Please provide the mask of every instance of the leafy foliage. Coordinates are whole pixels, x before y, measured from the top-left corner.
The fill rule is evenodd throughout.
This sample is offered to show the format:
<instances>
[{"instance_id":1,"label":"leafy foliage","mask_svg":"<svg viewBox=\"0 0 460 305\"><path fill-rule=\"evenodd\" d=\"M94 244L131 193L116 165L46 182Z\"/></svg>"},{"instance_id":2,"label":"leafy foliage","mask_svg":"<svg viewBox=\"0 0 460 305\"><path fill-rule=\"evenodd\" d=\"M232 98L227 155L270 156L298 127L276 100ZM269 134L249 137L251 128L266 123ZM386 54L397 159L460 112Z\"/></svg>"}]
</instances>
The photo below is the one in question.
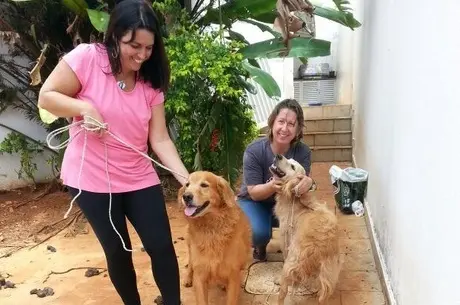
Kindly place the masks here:
<instances>
[{"instance_id":1,"label":"leafy foliage","mask_svg":"<svg viewBox=\"0 0 460 305\"><path fill-rule=\"evenodd\" d=\"M220 32L213 32L200 34L199 28L186 21L181 25L175 24L174 30L169 32L166 42L167 51L171 66L171 87L166 96L166 105L167 119L176 135L175 141L182 158L187 168L194 170L204 169L212 171L225 176L227 180L234 184L238 176L242 161L242 155L247 144L257 136L257 132L250 106L247 102L246 84L245 79L249 75L243 66L243 55L237 51L242 47L240 43L234 41L227 44L220 43Z\"/></svg>"},{"instance_id":2,"label":"leafy foliage","mask_svg":"<svg viewBox=\"0 0 460 305\"><path fill-rule=\"evenodd\" d=\"M30 179L35 183L34 174L37 169L37 164L33 162L33 158L38 154L43 152L43 146L36 143L31 142L23 135L19 133L15 132L10 132L7 136L0 144L0 155L4 153L13 154L20 154L20 168L17 172L19 180L26 177Z\"/></svg>"}]
</instances>

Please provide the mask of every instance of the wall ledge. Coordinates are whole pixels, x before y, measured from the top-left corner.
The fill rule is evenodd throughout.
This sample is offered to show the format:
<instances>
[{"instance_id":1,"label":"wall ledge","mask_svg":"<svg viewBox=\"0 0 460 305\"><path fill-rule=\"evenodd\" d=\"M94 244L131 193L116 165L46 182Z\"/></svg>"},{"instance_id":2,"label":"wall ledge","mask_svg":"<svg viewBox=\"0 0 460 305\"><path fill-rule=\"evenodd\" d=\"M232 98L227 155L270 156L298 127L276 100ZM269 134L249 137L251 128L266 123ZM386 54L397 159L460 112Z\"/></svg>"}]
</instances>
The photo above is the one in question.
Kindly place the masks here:
<instances>
[{"instance_id":1,"label":"wall ledge","mask_svg":"<svg viewBox=\"0 0 460 305\"><path fill-rule=\"evenodd\" d=\"M381 280L382 290L384 294L386 303L388 305L398 305L392 287L384 257L377 236L372 216L367 199L364 199L364 205L365 213L364 215L366 226L370 240L373 256L376 263L376 267ZM352 155L352 167L358 167L356 160L354 152Z\"/></svg>"}]
</instances>

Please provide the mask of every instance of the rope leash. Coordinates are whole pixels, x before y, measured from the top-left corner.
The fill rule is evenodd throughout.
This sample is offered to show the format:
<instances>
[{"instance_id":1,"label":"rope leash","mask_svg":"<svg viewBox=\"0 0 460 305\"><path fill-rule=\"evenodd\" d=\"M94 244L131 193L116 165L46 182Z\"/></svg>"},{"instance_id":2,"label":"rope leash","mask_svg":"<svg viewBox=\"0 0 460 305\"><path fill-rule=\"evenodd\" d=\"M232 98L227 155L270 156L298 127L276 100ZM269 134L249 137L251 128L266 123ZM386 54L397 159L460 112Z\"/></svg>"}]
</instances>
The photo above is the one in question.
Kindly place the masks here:
<instances>
[{"instance_id":1,"label":"rope leash","mask_svg":"<svg viewBox=\"0 0 460 305\"><path fill-rule=\"evenodd\" d=\"M64 219L66 219L72 210L75 200L79 197L82 192L80 185L80 179L82 174L83 166L85 160L87 140L87 132L103 132L108 134L122 144L130 148L139 154L155 163L157 165L170 172L187 179L188 177L173 170L161 164L149 156L128 143L110 131L107 123L102 123L95 119L89 116L84 116L84 120L78 121L57 129L48 134L46 138L47 145L52 149L58 150L66 147L70 142L74 138L82 132L84 132L84 140L80 165L77 182L79 193L71 200L69 210L64 214ZM107 144L104 139L105 170L108 184L109 198L109 219L112 227L121 240L124 250L131 252L135 251L131 249L127 249L126 245L121 235L116 228L113 222L111 214L112 206L112 197L111 184L108 166L108 159ZM51 144L52 139L61 134L67 131L74 126L81 126L81 129L77 131L73 138L69 136L67 140L58 145Z\"/></svg>"}]
</instances>

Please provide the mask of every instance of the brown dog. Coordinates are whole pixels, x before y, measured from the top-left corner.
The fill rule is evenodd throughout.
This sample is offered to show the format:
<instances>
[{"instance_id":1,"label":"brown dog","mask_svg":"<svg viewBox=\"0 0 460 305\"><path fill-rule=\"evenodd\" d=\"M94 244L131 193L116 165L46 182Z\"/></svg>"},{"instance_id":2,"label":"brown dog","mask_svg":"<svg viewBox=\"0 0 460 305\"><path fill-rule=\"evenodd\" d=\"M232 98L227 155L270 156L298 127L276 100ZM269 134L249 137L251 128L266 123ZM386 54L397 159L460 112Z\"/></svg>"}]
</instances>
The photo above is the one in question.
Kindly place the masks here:
<instances>
[{"instance_id":1,"label":"brown dog","mask_svg":"<svg viewBox=\"0 0 460 305\"><path fill-rule=\"evenodd\" d=\"M208 305L208 291L209 285L218 285L226 287L227 297L227 305L238 305L242 281L241 272L248 261L251 245L251 231L249 222L245 215L236 202L234 193L226 180L210 172L199 171L191 174L187 183L178 191L178 199L184 208L184 212L188 223L188 234L187 241L189 253L188 267L184 282L185 287L194 287L196 300L196 305Z\"/></svg>"},{"instance_id":2,"label":"brown dog","mask_svg":"<svg viewBox=\"0 0 460 305\"><path fill-rule=\"evenodd\" d=\"M280 290L278 300L279 305L283 304L288 291L288 286L295 287L299 285L306 284L313 278L315 284L319 284L317 293L319 304L326 304L336 287L342 264L339 251L337 217L326 205L314 200L310 191L297 198L295 187L299 181L297 177L300 174L305 174L305 170L299 163L292 159L287 159L281 155L277 155L270 169L275 177L283 181L282 191L276 195L275 212L280 221L280 243L284 258L283 271L280 280Z\"/></svg>"}]
</instances>

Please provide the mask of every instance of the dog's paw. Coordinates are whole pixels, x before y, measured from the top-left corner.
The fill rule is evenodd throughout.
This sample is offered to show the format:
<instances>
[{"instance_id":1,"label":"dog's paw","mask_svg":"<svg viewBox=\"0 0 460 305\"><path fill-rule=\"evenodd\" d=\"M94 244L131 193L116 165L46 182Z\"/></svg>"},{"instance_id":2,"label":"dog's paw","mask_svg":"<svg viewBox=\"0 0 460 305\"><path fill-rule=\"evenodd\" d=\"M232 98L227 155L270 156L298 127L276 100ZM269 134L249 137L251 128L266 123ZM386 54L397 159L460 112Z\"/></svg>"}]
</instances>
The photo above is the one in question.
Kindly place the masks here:
<instances>
[{"instance_id":1,"label":"dog's paw","mask_svg":"<svg viewBox=\"0 0 460 305\"><path fill-rule=\"evenodd\" d=\"M281 276L276 276L274 280L274 284L278 286L282 285L281 284Z\"/></svg>"},{"instance_id":2,"label":"dog's paw","mask_svg":"<svg viewBox=\"0 0 460 305\"><path fill-rule=\"evenodd\" d=\"M191 280L187 280L183 281L183 286L187 288L189 288L193 286L193 281Z\"/></svg>"}]
</instances>

